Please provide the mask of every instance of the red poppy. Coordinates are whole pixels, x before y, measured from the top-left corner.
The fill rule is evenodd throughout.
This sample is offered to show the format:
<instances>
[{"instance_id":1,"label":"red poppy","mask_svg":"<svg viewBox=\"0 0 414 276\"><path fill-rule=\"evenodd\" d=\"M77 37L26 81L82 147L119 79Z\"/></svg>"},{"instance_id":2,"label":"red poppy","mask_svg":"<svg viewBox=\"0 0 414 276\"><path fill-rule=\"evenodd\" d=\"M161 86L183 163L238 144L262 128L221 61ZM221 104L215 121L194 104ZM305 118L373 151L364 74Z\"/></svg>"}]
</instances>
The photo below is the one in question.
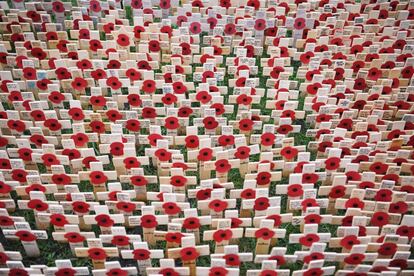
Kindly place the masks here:
<instances>
[{"instance_id":1,"label":"red poppy","mask_svg":"<svg viewBox=\"0 0 414 276\"><path fill-rule=\"evenodd\" d=\"M12 218L7 216L0 216L0 226L10 226L14 225L14 222Z\"/></svg>"},{"instance_id":2,"label":"red poppy","mask_svg":"<svg viewBox=\"0 0 414 276\"><path fill-rule=\"evenodd\" d=\"M204 127L209 130L211 130L217 128L218 124L218 122L214 119L216 118L209 116L211 117L205 117L203 120Z\"/></svg>"},{"instance_id":3,"label":"red poppy","mask_svg":"<svg viewBox=\"0 0 414 276\"><path fill-rule=\"evenodd\" d=\"M162 207L167 215L176 215L180 213L182 211L180 207L174 202L167 202L163 204Z\"/></svg>"},{"instance_id":4,"label":"red poppy","mask_svg":"<svg viewBox=\"0 0 414 276\"><path fill-rule=\"evenodd\" d=\"M127 169L137 168L140 167L140 163L136 157L129 157L125 158L123 162L125 166L126 170Z\"/></svg>"},{"instance_id":5,"label":"red poppy","mask_svg":"<svg viewBox=\"0 0 414 276\"><path fill-rule=\"evenodd\" d=\"M387 242L385 243L383 243L379 248L377 252L382 255L389 256L394 255L397 250L397 245L395 243Z\"/></svg>"},{"instance_id":6,"label":"red poppy","mask_svg":"<svg viewBox=\"0 0 414 276\"><path fill-rule=\"evenodd\" d=\"M217 212L221 212L228 208L228 203L219 199L215 199L211 201L210 200L208 207L214 211Z\"/></svg>"},{"instance_id":7,"label":"red poppy","mask_svg":"<svg viewBox=\"0 0 414 276\"><path fill-rule=\"evenodd\" d=\"M239 266L241 263L239 256L236 254L227 254L222 257L225 259L226 265L231 266Z\"/></svg>"},{"instance_id":8,"label":"red poppy","mask_svg":"<svg viewBox=\"0 0 414 276\"><path fill-rule=\"evenodd\" d=\"M133 175L135 176L131 176L131 183L135 186L145 186L149 183L148 182L144 176L138 175Z\"/></svg>"},{"instance_id":9,"label":"red poppy","mask_svg":"<svg viewBox=\"0 0 414 276\"><path fill-rule=\"evenodd\" d=\"M52 214L50 217L50 223L54 225L55 226L62 227L67 224L69 224L69 223L66 218L65 215L61 214Z\"/></svg>"},{"instance_id":10,"label":"red poppy","mask_svg":"<svg viewBox=\"0 0 414 276\"><path fill-rule=\"evenodd\" d=\"M324 271L320 268L309 268L311 269L307 269L303 274L303 276L320 276L324 275Z\"/></svg>"},{"instance_id":11,"label":"red poppy","mask_svg":"<svg viewBox=\"0 0 414 276\"><path fill-rule=\"evenodd\" d=\"M74 212L82 214L89 213L90 207L90 205L88 203L80 201L74 201L76 202L72 202L72 208Z\"/></svg>"},{"instance_id":12,"label":"red poppy","mask_svg":"<svg viewBox=\"0 0 414 276\"><path fill-rule=\"evenodd\" d=\"M149 215L143 215L140 220L142 228L153 228L157 227L158 223L155 216L153 215L147 214Z\"/></svg>"},{"instance_id":13,"label":"red poppy","mask_svg":"<svg viewBox=\"0 0 414 276\"><path fill-rule=\"evenodd\" d=\"M199 256L200 255L195 248L191 247L187 247L182 249L181 248L180 253L181 259L184 261L191 261L197 259Z\"/></svg>"},{"instance_id":14,"label":"red poppy","mask_svg":"<svg viewBox=\"0 0 414 276\"><path fill-rule=\"evenodd\" d=\"M215 168L217 172L222 173L226 173L230 171L231 169L231 165L227 159L220 159L215 162Z\"/></svg>"},{"instance_id":15,"label":"red poppy","mask_svg":"<svg viewBox=\"0 0 414 276\"><path fill-rule=\"evenodd\" d=\"M261 136L261 144L264 146L272 146L274 144L276 137L273 133L263 133Z\"/></svg>"},{"instance_id":16,"label":"red poppy","mask_svg":"<svg viewBox=\"0 0 414 276\"><path fill-rule=\"evenodd\" d=\"M213 235L214 242L215 241L219 243L225 241L227 241L231 239L233 235L233 233L232 231L228 229L224 230L222 229L218 229L220 230L215 231Z\"/></svg>"},{"instance_id":17,"label":"red poppy","mask_svg":"<svg viewBox=\"0 0 414 276\"><path fill-rule=\"evenodd\" d=\"M25 131L26 127L25 123L19 120L8 120L7 123L7 127L18 132L22 132Z\"/></svg>"},{"instance_id":18,"label":"red poppy","mask_svg":"<svg viewBox=\"0 0 414 276\"><path fill-rule=\"evenodd\" d=\"M115 156L120 156L124 154L124 144L120 142L114 142L110 144L110 154L114 155Z\"/></svg>"},{"instance_id":19,"label":"red poppy","mask_svg":"<svg viewBox=\"0 0 414 276\"><path fill-rule=\"evenodd\" d=\"M82 121L85 117L85 116L82 109L78 108L70 108L68 112L68 113L72 118L74 120L78 121Z\"/></svg>"},{"instance_id":20,"label":"red poppy","mask_svg":"<svg viewBox=\"0 0 414 276\"><path fill-rule=\"evenodd\" d=\"M142 89L145 93L154 93L156 90L156 82L153 80L144 80L143 84Z\"/></svg>"},{"instance_id":21,"label":"red poppy","mask_svg":"<svg viewBox=\"0 0 414 276\"><path fill-rule=\"evenodd\" d=\"M198 160L201 161L205 162L206 161L210 161L212 159L213 155L213 150L210 148L203 148L202 150L201 148L197 157Z\"/></svg>"},{"instance_id":22,"label":"red poppy","mask_svg":"<svg viewBox=\"0 0 414 276\"><path fill-rule=\"evenodd\" d=\"M201 226L199 219L195 217L191 217L184 219L183 224L183 228L184 228L188 230L199 229Z\"/></svg>"},{"instance_id":23,"label":"red poppy","mask_svg":"<svg viewBox=\"0 0 414 276\"><path fill-rule=\"evenodd\" d=\"M364 260L365 259L365 255L364 254L354 253L346 257L345 257L344 261L346 264L355 265L361 264Z\"/></svg>"},{"instance_id":24,"label":"red poppy","mask_svg":"<svg viewBox=\"0 0 414 276\"><path fill-rule=\"evenodd\" d=\"M248 188L246 189L245 189L241 192L240 197L243 199L254 199L256 196L256 191L253 189Z\"/></svg>"},{"instance_id":25,"label":"red poppy","mask_svg":"<svg viewBox=\"0 0 414 276\"><path fill-rule=\"evenodd\" d=\"M207 91L199 91L196 95L196 100L201 102L202 104L206 104L211 101L212 97Z\"/></svg>"},{"instance_id":26,"label":"red poppy","mask_svg":"<svg viewBox=\"0 0 414 276\"><path fill-rule=\"evenodd\" d=\"M383 226L387 224L388 224L389 219L389 215L387 213L383 212L375 212L372 217L371 220L371 225L376 226L382 227Z\"/></svg>"},{"instance_id":27,"label":"red poppy","mask_svg":"<svg viewBox=\"0 0 414 276\"><path fill-rule=\"evenodd\" d=\"M391 190L385 189L381 189L379 190L378 190L374 198L377 201L384 202L388 202L392 200L392 196L393 192Z\"/></svg>"},{"instance_id":28,"label":"red poppy","mask_svg":"<svg viewBox=\"0 0 414 276\"><path fill-rule=\"evenodd\" d=\"M271 177L272 177L271 173L267 172L261 172L257 174L256 179L257 185L268 185L271 181Z\"/></svg>"},{"instance_id":29,"label":"red poppy","mask_svg":"<svg viewBox=\"0 0 414 276\"><path fill-rule=\"evenodd\" d=\"M287 195L290 197L299 197L303 195L303 189L301 184L291 184L290 186L289 184L287 191Z\"/></svg>"},{"instance_id":30,"label":"red poppy","mask_svg":"<svg viewBox=\"0 0 414 276\"><path fill-rule=\"evenodd\" d=\"M314 243L319 241L320 239L318 235L317 234L309 233L299 239L299 242L303 245L309 247Z\"/></svg>"},{"instance_id":31,"label":"red poppy","mask_svg":"<svg viewBox=\"0 0 414 276\"><path fill-rule=\"evenodd\" d=\"M136 204L135 204L131 202L120 201L116 203L116 208L121 211L127 213L132 213L136 208Z\"/></svg>"},{"instance_id":32,"label":"red poppy","mask_svg":"<svg viewBox=\"0 0 414 276\"><path fill-rule=\"evenodd\" d=\"M406 202L402 201L398 201L390 204L389 212L391 213L395 213L404 214L408 211L408 204Z\"/></svg>"},{"instance_id":33,"label":"red poppy","mask_svg":"<svg viewBox=\"0 0 414 276\"><path fill-rule=\"evenodd\" d=\"M27 230L18 230L15 234L21 241L26 242L32 242L36 240L37 239L36 236L29 231Z\"/></svg>"},{"instance_id":34,"label":"red poppy","mask_svg":"<svg viewBox=\"0 0 414 276\"><path fill-rule=\"evenodd\" d=\"M256 199L255 198L254 209L254 210L258 211L262 211L267 209L270 205L269 200L269 198L265 197L260 197Z\"/></svg>"},{"instance_id":35,"label":"red poppy","mask_svg":"<svg viewBox=\"0 0 414 276\"><path fill-rule=\"evenodd\" d=\"M86 80L80 77L76 77L72 82L71 84L73 89L78 90L78 91L82 90L86 88L88 84Z\"/></svg>"},{"instance_id":36,"label":"red poppy","mask_svg":"<svg viewBox=\"0 0 414 276\"><path fill-rule=\"evenodd\" d=\"M165 119L165 125L164 123L165 128L169 129L170 130L174 130L179 128L180 126L178 118L174 117L169 117Z\"/></svg>"},{"instance_id":37,"label":"red poppy","mask_svg":"<svg viewBox=\"0 0 414 276\"><path fill-rule=\"evenodd\" d=\"M172 233L170 232L166 234L165 238L167 242L171 242L179 244L181 244L181 240L184 235L182 233L178 232L174 232Z\"/></svg>"},{"instance_id":38,"label":"red poppy","mask_svg":"<svg viewBox=\"0 0 414 276\"><path fill-rule=\"evenodd\" d=\"M100 214L95 217L95 220L99 226L104 227L110 227L114 225L114 222L108 214Z\"/></svg>"},{"instance_id":39,"label":"red poppy","mask_svg":"<svg viewBox=\"0 0 414 276\"><path fill-rule=\"evenodd\" d=\"M236 158L244 160L242 159L248 159L250 155L250 148L246 146L240 146L242 147L238 147L234 155L235 155Z\"/></svg>"},{"instance_id":40,"label":"red poppy","mask_svg":"<svg viewBox=\"0 0 414 276\"><path fill-rule=\"evenodd\" d=\"M340 245L346 249L351 250L354 245L356 245L360 244L360 241L359 241L357 236L353 235L349 235L341 239L340 244Z\"/></svg>"},{"instance_id":41,"label":"red poppy","mask_svg":"<svg viewBox=\"0 0 414 276\"><path fill-rule=\"evenodd\" d=\"M92 248L88 249L88 256L93 260L104 260L108 257L104 249L100 248Z\"/></svg>"},{"instance_id":42,"label":"red poppy","mask_svg":"<svg viewBox=\"0 0 414 276\"><path fill-rule=\"evenodd\" d=\"M304 219L305 224L320 224L322 219L322 217L320 215L316 214L309 214L305 216Z\"/></svg>"},{"instance_id":43,"label":"red poppy","mask_svg":"<svg viewBox=\"0 0 414 276\"><path fill-rule=\"evenodd\" d=\"M293 159L297 156L298 152L299 151L295 148L290 146L288 146L281 149L280 154L285 158L289 160Z\"/></svg>"},{"instance_id":44,"label":"red poppy","mask_svg":"<svg viewBox=\"0 0 414 276\"><path fill-rule=\"evenodd\" d=\"M94 171L89 174L89 177L91 184L96 185L100 185L106 183L108 179L106 175L103 172L99 171Z\"/></svg>"},{"instance_id":45,"label":"red poppy","mask_svg":"<svg viewBox=\"0 0 414 276\"><path fill-rule=\"evenodd\" d=\"M49 205L48 204L43 202L42 200L38 199L33 199L29 201L27 205L30 209L33 209L39 212L46 211L49 207Z\"/></svg>"},{"instance_id":46,"label":"red poppy","mask_svg":"<svg viewBox=\"0 0 414 276\"><path fill-rule=\"evenodd\" d=\"M344 196L346 191L346 187L341 185L337 185L332 187L330 193L329 192L329 197L335 199L340 198Z\"/></svg>"},{"instance_id":47,"label":"red poppy","mask_svg":"<svg viewBox=\"0 0 414 276\"><path fill-rule=\"evenodd\" d=\"M317 260L322 260L324 259L324 255L322 253L318 252L314 252L304 257L304 263L308 264L312 261Z\"/></svg>"},{"instance_id":48,"label":"red poppy","mask_svg":"<svg viewBox=\"0 0 414 276\"><path fill-rule=\"evenodd\" d=\"M239 129L243 131L251 131L253 127L254 123L251 119L243 119L239 121Z\"/></svg>"},{"instance_id":49,"label":"red poppy","mask_svg":"<svg viewBox=\"0 0 414 276\"><path fill-rule=\"evenodd\" d=\"M232 135L221 135L220 137L219 135L218 141L219 145L224 146L229 146L234 145L235 141L235 137Z\"/></svg>"},{"instance_id":50,"label":"red poppy","mask_svg":"<svg viewBox=\"0 0 414 276\"><path fill-rule=\"evenodd\" d=\"M165 162L170 160L172 155L171 153L164 149L159 149L154 153L155 155L160 161Z\"/></svg>"},{"instance_id":51,"label":"red poppy","mask_svg":"<svg viewBox=\"0 0 414 276\"><path fill-rule=\"evenodd\" d=\"M275 232L270 229L266 228L261 228L255 232L255 236L257 239L260 238L264 240L268 240L274 237L275 233Z\"/></svg>"},{"instance_id":52,"label":"red poppy","mask_svg":"<svg viewBox=\"0 0 414 276\"><path fill-rule=\"evenodd\" d=\"M357 198L351 198L346 201L345 206L347 208L356 208L363 209L365 204L364 203L364 202Z\"/></svg>"},{"instance_id":53,"label":"red poppy","mask_svg":"<svg viewBox=\"0 0 414 276\"><path fill-rule=\"evenodd\" d=\"M290 125L281 125L277 128L277 132L280 134L285 134L285 135L292 131L293 129L294 128Z\"/></svg>"},{"instance_id":54,"label":"red poppy","mask_svg":"<svg viewBox=\"0 0 414 276\"><path fill-rule=\"evenodd\" d=\"M313 184L317 182L319 180L319 176L315 173L304 173L302 176L302 182L305 183L313 183Z\"/></svg>"}]
</instances>

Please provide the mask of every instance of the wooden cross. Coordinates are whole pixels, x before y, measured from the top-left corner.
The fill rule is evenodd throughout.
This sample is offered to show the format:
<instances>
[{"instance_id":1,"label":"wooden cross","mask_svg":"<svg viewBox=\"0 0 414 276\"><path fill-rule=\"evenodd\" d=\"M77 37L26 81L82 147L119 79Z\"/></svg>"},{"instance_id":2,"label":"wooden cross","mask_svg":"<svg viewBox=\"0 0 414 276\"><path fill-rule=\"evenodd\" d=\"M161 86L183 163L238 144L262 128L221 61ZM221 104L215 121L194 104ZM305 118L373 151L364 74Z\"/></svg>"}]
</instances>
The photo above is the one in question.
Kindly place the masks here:
<instances>
[{"instance_id":1,"label":"wooden cross","mask_svg":"<svg viewBox=\"0 0 414 276\"><path fill-rule=\"evenodd\" d=\"M15 230L7 229L3 229L3 233L6 239L12 239L16 240L16 239L20 240L23 246L27 256L36 257L40 256L40 251L36 240L44 240L48 239L47 231L35 230L31 230L30 225L26 222L15 222Z\"/></svg>"},{"instance_id":2,"label":"wooden cross","mask_svg":"<svg viewBox=\"0 0 414 276\"><path fill-rule=\"evenodd\" d=\"M155 208L152 206L142 206L142 216L132 216L128 217L130 226L141 226L143 229L143 235L144 241L148 242L148 244L153 245L155 244L154 233L155 230L158 225L164 225L168 224L168 215L155 215Z\"/></svg>"},{"instance_id":3,"label":"wooden cross","mask_svg":"<svg viewBox=\"0 0 414 276\"><path fill-rule=\"evenodd\" d=\"M135 259L137 262L138 266L138 270L140 274L144 275L146 274L146 270L147 268L152 266L151 261L153 259L162 259L164 256L164 251L162 250L149 250L149 248L147 242L134 242L133 244L134 250L123 250L122 249L121 254L124 259Z\"/></svg>"},{"instance_id":4,"label":"wooden cross","mask_svg":"<svg viewBox=\"0 0 414 276\"><path fill-rule=\"evenodd\" d=\"M196 246L194 237L183 237L182 240L181 248L172 248L168 249L168 254L169 258L176 259L181 259L184 266L189 267L191 276L196 276L196 261L199 256L209 255L209 245L202 245Z\"/></svg>"}]
</instances>

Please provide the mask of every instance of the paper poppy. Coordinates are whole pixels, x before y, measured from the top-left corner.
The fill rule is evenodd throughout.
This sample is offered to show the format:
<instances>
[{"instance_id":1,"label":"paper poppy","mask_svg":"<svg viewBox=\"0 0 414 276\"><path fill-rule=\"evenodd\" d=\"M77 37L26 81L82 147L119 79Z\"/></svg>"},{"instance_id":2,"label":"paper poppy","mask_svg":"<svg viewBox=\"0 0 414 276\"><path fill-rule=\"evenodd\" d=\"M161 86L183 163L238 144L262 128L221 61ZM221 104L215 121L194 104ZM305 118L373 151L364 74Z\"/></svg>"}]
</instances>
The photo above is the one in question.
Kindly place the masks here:
<instances>
[{"instance_id":1,"label":"paper poppy","mask_svg":"<svg viewBox=\"0 0 414 276\"><path fill-rule=\"evenodd\" d=\"M260 198L256 198L254 204L253 209L257 211L262 211L267 210L268 207L270 207L269 198L265 197L258 197Z\"/></svg>"},{"instance_id":2,"label":"paper poppy","mask_svg":"<svg viewBox=\"0 0 414 276\"><path fill-rule=\"evenodd\" d=\"M234 154L236 158L244 160L242 159L248 159L250 155L250 148L246 146L242 146L237 148L235 154Z\"/></svg>"},{"instance_id":3,"label":"paper poppy","mask_svg":"<svg viewBox=\"0 0 414 276\"><path fill-rule=\"evenodd\" d=\"M346 249L351 250L354 245L356 245L360 244L360 241L359 241L357 236L353 235L349 235L341 239L340 244L340 245Z\"/></svg>"},{"instance_id":4,"label":"paper poppy","mask_svg":"<svg viewBox=\"0 0 414 276\"><path fill-rule=\"evenodd\" d=\"M105 124L103 122L99 121L93 121L89 123L90 128L91 126L92 132L99 133L100 133L100 134L105 132Z\"/></svg>"},{"instance_id":5,"label":"paper poppy","mask_svg":"<svg viewBox=\"0 0 414 276\"><path fill-rule=\"evenodd\" d=\"M27 205L29 208L37 211L40 212L48 210L49 206L48 204L39 199L33 199L29 201Z\"/></svg>"},{"instance_id":6,"label":"paper poppy","mask_svg":"<svg viewBox=\"0 0 414 276\"><path fill-rule=\"evenodd\" d=\"M0 216L0 226L10 226L14 225L14 223L13 219L7 216Z\"/></svg>"},{"instance_id":7,"label":"paper poppy","mask_svg":"<svg viewBox=\"0 0 414 276\"><path fill-rule=\"evenodd\" d=\"M136 208L136 204L135 204L131 202L120 201L116 203L116 208L120 211L127 213L132 213Z\"/></svg>"},{"instance_id":8,"label":"paper poppy","mask_svg":"<svg viewBox=\"0 0 414 276\"><path fill-rule=\"evenodd\" d=\"M231 266L239 266L241 263L239 256L236 254L227 254L223 256L223 259L225 259L226 265Z\"/></svg>"},{"instance_id":9,"label":"paper poppy","mask_svg":"<svg viewBox=\"0 0 414 276\"><path fill-rule=\"evenodd\" d=\"M71 183L71 177L65 174L54 174L52 177L52 182L56 184L57 185L66 185Z\"/></svg>"},{"instance_id":10,"label":"paper poppy","mask_svg":"<svg viewBox=\"0 0 414 276\"><path fill-rule=\"evenodd\" d=\"M89 174L89 177L91 184L96 185L100 185L106 183L106 182L108 179L107 177L103 172L99 171L94 171Z\"/></svg>"},{"instance_id":11,"label":"paper poppy","mask_svg":"<svg viewBox=\"0 0 414 276\"><path fill-rule=\"evenodd\" d=\"M389 256L394 255L397 250L397 245L395 243L387 242L381 245L377 251L378 253L382 255Z\"/></svg>"},{"instance_id":12,"label":"paper poppy","mask_svg":"<svg viewBox=\"0 0 414 276\"><path fill-rule=\"evenodd\" d=\"M392 196L393 192L391 190L385 189L381 189L379 190L378 190L374 198L377 201L384 202L388 202L392 200Z\"/></svg>"},{"instance_id":13,"label":"paper poppy","mask_svg":"<svg viewBox=\"0 0 414 276\"><path fill-rule=\"evenodd\" d=\"M254 199L256 196L256 191L253 189L248 188L246 189L245 189L241 192L240 197L243 199Z\"/></svg>"},{"instance_id":14,"label":"paper poppy","mask_svg":"<svg viewBox=\"0 0 414 276\"><path fill-rule=\"evenodd\" d=\"M228 203L219 199L215 199L211 201L210 201L208 205L209 208L216 212L221 212L228 208Z\"/></svg>"},{"instance_id":15,"label":"paper poppy","mask_svg":"<svg viewBox=\"0 0 414 276\"><path fill-rule=\"evenodd\" d=\"M7 184L2 181L0 181L0 194L4 194L3 195L7 194L12 191L12 187L11 186Z\"/></svg>"},{"instance_id":16,"label":"paper poppy","mask_svg":"<svg viewBox=\"0 0 414 276\"><path fill-rule=\"evenodd\" d=\"M299 239L299 242L304 246L309 247L314 243L319 241L320 239L320 238L317 234L309 233Z\"/></svg>"},{"instance_id":17,"label":"paper poppy","mask_svg":"<svg viewBox=\"0 0 414 276\"><path fill-rule=\"evenodd\" d=\"M61 214L52 214L50 217L50 223L55 226L62 227L67 224L69 224L69 223L66 218L65 215Z\"/></svg>"},{"instance_id":18,"label":"paper poppy","mask_svg":"<svg viewBox=\"0 0 414 276\"><path fill-rule=\"evenodd\" d=\"M344 261L346 264L355 265L361 264L364 260L365 259L365 255L364 254L354 253L346 257L345 257Z\"/></svg>"},{"instance_id":19,"label":"paper poppy","mask_svg":"<svg viewBox=\"0 0 414 276\"><path fill-rule=\"evenodd\" d=\"M220 159L215 162L215 168L218 173L228 173L231 169L231 165L227 159Z\"/></svg>"},{"instance_id":20,"label":"paper poppy","mask_svg":"<svg viewBox=\"0 0 414 276\"><path fill-rule=\"evenodd\" d=\"M159 149L155 151L155 156L161 161L165 162L170 160L172 155L171 153L164 149Z\"/></svg>"},{"instance_id":21,"label":"paper poppy","mask_svg":"<svg viewBox=\"0 0 414 276\"><path fill-rule=\"evenodd\" d=\"M155 216L153 215L147 214L149 215L143 215L140 220L142 228L155 228L158 224L158 223Z\"/></svg>"},{"instance_id":22,"label":"paper poppy","mask_svg":"<svg viewBox=\"0 0 414 276\"><path fill-rule=\"evenodd\" d=\"M305 224L320 224L322 219L322 217L320 215L316 214L309 214L305 216L304 219Z\"/></svg>"},{"instance_id":23,"label":"paper poppy","mask_svg":"<svg viewBox=\"0 0 414 276\"><path fill-rule=\"evenodd\" d=\"M165 240L168 242L172 242L174 243L181 244L181 239L185 236L182 233L178 232L172 232L174 233L168 232L165 236Z\"/></svg>"},{"instance_id":24,"label":"paper poppy","mask_svg":"<svg viewBox=\"0 0 414 276\"><path fill-rule=\"evenodd\" d=\"M18 230L15 234L21 241L26 242L32 242L36 240L37 239L36 236L29 231L27 230Z\"/></svg>"},{"instance_id":25,"label":"paper poppy","mask_svg":"<svg viewBox=\"0 0 414 276\"><path fill-rule=\"evenodd\" d=\"M167 215L176 215L180 213L182 211L180 207L174 202L167 202L163 204L162 207Z\"/></svg>"},{"instance_id":26,"label":"paper poppy","mask_svg":"<svg viewBox=\"0 0 414 276\"><path fill-rule=\"evenodd\" d=\"M88 256L93 260L104 260L108 257L104 249L100 248L92 248L88 249Z\"/></svg>"},{"instance_id":27,"label":"paper poppy","mask_svg":"<svg viewBox=\"0 0 414 276\"><path fill-rule=\"evenodd\" d=\"M231 230L227 229L223 230L224 229L218 229L220 230L215 231L213 235L213 237L214 241L219 243L225 241L229 241L232 237L233 236L233 232Z\"/></svg>"},{"instance_id":28,"label":"paper poppy","mask_svg":"<svg viewBox=\"0 0 414 276\"><path fill-rule=\"evenodd\" d=\"M201 161L209 161L211 160L213 156L213 152L212 149L208 148L203 148L202 150L201 148L197 157L198 160Z\"/></svg>"},{"instance_id":29,"label":"paper poppy","mask_svg":"<svg viewBox=\"0 0 414 276\"><path fill-rule=\"evenodd\" d=\"M108 214L102 214L95 216L95 220L99 226L104 227L110 227L114 225L114 221L112 220Z\"/></svg>"},{"instance_id":30,"label":"paper poppy","mask_svg":"<svg viewBox=\"0 0 414 276\"><path fill-rule=\"evenodd\" d=\"M389 216L387 213L383 212L375 212L372 217L370 222L372 226L377 226L381 227L387 224L388 224L389 220Z\"/></svg>"},{"instance_id":31,"label":"paper poppy","mask_svg":"<svg viewBox=\"0 0 414 276\"><path fill-rule=\"evenodd\" d=\"M324 259L324 255L322 253L318 252L313 252L308 255L304 257L304 263L307 264L308 264L312 261L318 260L322 260Z\"/></svg>"},{"instance_id":32,"label":"paper poppy","mask_svg":"<svg viewBox=\"0 0 414 276\"><path fill-rule=\"evenodd\" d=\"M188 247L181 249L180 252L181 259L184 261L189 261L196 260L200 255L196 249L192 247Z\"/></svg>"},{"instance_id":33,"label":"paper poppy","mask_svg":"<svg viewBox=\"0 0 414 276\"><path fill-rule=\"evenodd\" d=\"M201 24L198 22L192 22L189 27L190 32L193 34L197 34L201 33Z\"/></svg>"},{"instance_id":34,"label":"paper poppy","mask_svg":"<svg viewBox=\"0 0 414 276\"><path fill-rule=\"evenodd\" d=\"M271 173L267 172L259 172L256 177L256 181L258 185L268 185L271 181L271 177L272 177Z\"/></svg>"},{"instance_id":35,"label":"paper poppy","mask_svg":"<svg viewBox=\"0 0 414 276\"><path fill-rule=\"evenodd\" d=\"M142 88L141 88L145 93L149 93L150 94L155 92L157 88L156 87L156 82L153 80L144 80L143 85L142 83Z\"/></svg>"},{"instance_id":36,"label":"paper poppy","mask_svg":"<svg viewBox=\"0 0 414 276\"><path fill-rule=\"evenodd\" d=\"M110 144L110 154L114 155L115 156L122 156L124 153L124 144L120 142L114 142Z\"/></svg>"},{"instance_id":37,"label":"paper poppy","mask_svg":"<svg viewBox=\"0 0 414 276\"><path fill-rule=\"evenodd\" d=\"M264 240L268 240L274 237L275 233L275 232L267 228L261 228L255 232L255 236L257 239L260 238Z\"/></svg>"},{"instance_id":38,"label":"paper poppy","mask_svg":"<svg viewBox=\"0 0 414 276\"><path fill-rule=\"evenodd\" d=\"M252 120L250 119L243 119L239 121L239 129L243 131L248 131L252 130L253 124L254 124Z\"/></svg>"},{"instance_id":39,"label":"paper poppy","mask_svg":"<svg viewBox=\"0 0 414 276\"><path fill-rule=\"evenodd\" d=\"M293 159L297 156L298 152L298 150L297 149L293 147L288 146L281 149L280 154L285 158L289 160Z\"/></svg>"},{"instance_id":40,"label":"paper poppy","mask_svg":"<svg viewBox=\"0 0 414 276\"><path fill-rule=\"evenodd\" d=\"M389 212L391 213L395 213L404 214L408 211L408 204L406 202L402 201L398 201L390 204Z\"/></svg>"},{"instance_id":41,"label":"paper poppy","mask_svg":"<svg viewBox=\"0 0 414 276\"><path fill-rule=\"evenodd\" d=\"M87 203L82 201L74 201L76 202L72 202L72 208L74 212L82 214L89 213L90 207L91 206Z\"/></svg>"},{"instance_id":42,"label":"paper poppy","mask_svg":"<svg viewBox=\"0 0 414 276\"><path fill-rule=\"evenodd\" d=\"M199 229L201 226L199 219L195 217L190 217L185 219L184 218L183 224L183 228L190 230Z\"/></svg>"},{"instance_id":43,"label":"paper poppy","mask_svg":"<svg viewBox=\"0 0 414 276\"><path fill-rule=\"evenodd\" d=\"M235 137L232 135L220 135L218 139L218 143L222 146L229 146L234 145L235 141Z\"/></svg>"},{"instance_id":44,"label":"paper poppy","mask_svg":"<svg viewBox=\"0 0 414 276\"><path fill-rule=\"evenodd\" d=\"M290 197L299 197L303 195L303 189L301 184L290 184L287 189L287 195Z\"/></svg>"},{"instance_id":45,"label":"paper poppy","mask_svg":"<svg viewBox=\"0 0 414 276\"><path fill-rule=\"evenodd\" d=\"M344 196L346 191L346 187L341 185L337 185L332 187L330 193L329 192L329 197L335 199L340 198Z\"/></svg>"},{"instance_id":46,"label":"paper poppy","mask_svg":"<svg viewBox=\"0 0 414 276\"><path fill-rule=\"evenodd\" d=\"M76 77L72 82L71 84L73 89L80 91L86 88L88 84L86 80L80 77Z\"/></svg>"}]
</instances>

